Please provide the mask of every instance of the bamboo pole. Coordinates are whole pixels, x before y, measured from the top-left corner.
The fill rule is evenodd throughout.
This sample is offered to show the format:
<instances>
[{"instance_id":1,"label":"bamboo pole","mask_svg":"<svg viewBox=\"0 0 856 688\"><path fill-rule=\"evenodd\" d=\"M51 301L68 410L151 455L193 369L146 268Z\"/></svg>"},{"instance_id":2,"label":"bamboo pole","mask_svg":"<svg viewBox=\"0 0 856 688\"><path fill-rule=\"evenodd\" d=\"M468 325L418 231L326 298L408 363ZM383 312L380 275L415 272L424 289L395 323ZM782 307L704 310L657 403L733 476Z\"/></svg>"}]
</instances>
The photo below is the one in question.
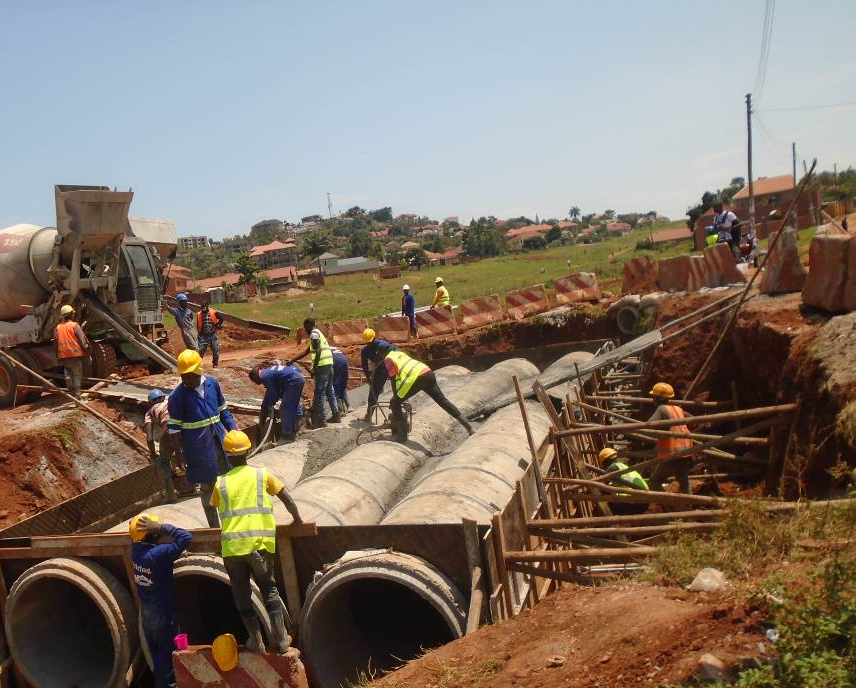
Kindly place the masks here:
<instances>
[{"instance_id":1,"label":"bamboo pole","mask_svg":"<svg viewBox=\"0 0 856 688\"><path fill-rule=\"evenodd\" d=\"M525 429L526 436L530 451L537 488L541 505L541 511L546 515L548 511L547 496L544 486L541 468L532 434L527 412L517 376L513 374L512 379Z\"/></svg>"},{"instance_id":2,"label":"bamboo pole","mask_svg":"<svg viewBox=\"0 0 856 688\"><path fill-rule=\"evenodd\" d=\"M588 488L596 487L614 495L644 496L648 502L655 502L659 499L673 499L678 496L682 502L706 505L721 505L727 503L731 498L723 498L649 490L642 490L621 486L602 484L593 480L585 480L569 478L549 478L547 482L554 482L566 485Z\"/></svg>"},{"instance_id":3,"label":"bamboo pole","mask_svg":"<svg viewBox=\"0 0 856 688\"><path fill-rule=\"evenodd\" d=\"M679 531L684 532L709 532L722 527L722 523L714 521L705 523L682 522L640 526L619 526L584 528L563 530L543 529L532 529L537 535L547 534L551 537L573 541L579 537L588 538L596 538L620 535L625 536L645 536Z\"/></svg>"},{"instance_id":4,"label":"bamboo pole","mask_svg":"<svg viewBox=\"0 0 856 688\"><path fill-rule=\"evenodd\" d=\"M572 550L511 551L505 551L505 561L518 563L537 562L585 562L610 560L615 561L621 561L634 560L642 557L654 555L660 551L658 547L642 546L622 548L596 548Z\"/></svg>"},{"instance_id":5,"label":"bamboo pole","mask_svg":"<svg viewBox=\"0 0 856 688\"><path fill-rule=\"evenodd\" d=\"M630 403L649 404L654 404L655 400L650 397L626 395L623 391L613 395L588 395L588 400L603 401L621 401ZM727 402L711 401L695 401L683 399L672 399L668 402L673 405L685 407L714 408L733 408L731 403Z\"/></svg>"}]
</instances>

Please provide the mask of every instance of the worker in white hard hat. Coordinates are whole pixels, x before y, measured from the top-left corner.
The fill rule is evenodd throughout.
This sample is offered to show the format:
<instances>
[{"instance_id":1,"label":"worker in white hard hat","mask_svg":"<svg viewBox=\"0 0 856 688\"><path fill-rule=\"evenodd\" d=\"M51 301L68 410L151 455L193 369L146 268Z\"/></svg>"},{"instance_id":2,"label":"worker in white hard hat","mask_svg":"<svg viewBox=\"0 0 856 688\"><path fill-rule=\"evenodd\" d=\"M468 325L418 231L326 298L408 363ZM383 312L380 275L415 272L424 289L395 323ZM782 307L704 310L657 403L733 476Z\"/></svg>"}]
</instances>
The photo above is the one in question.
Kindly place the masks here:
<instances>
[{"instance_id":1,"label":"worker in white hard hat","mask_svg":"<svg viewBox=\"0 0 856 688\"><path fill-rule=\"evenodd\" d=\"M223 446L232 467L228 473L219 477L211 497L211 505L218 510L221 522L221 551L237 609L248 633L247 649L254 652L263 652L264 646L259 619L253 607L251 581L258 585L271 622L273 650L280 654L286 651L290 642L284 623L284 607L276 585L274 559L276 544L276 525L271 498L275 496L282 501L296 525L302 523L298 508L281 481L264 467L247 465L247 460L252 447L249 437L242 431L232 430L225 437Z\"/></svg>"},{"instance_id":2,"label":"worker in white hard hat","mask_svg":"<svg viewBox=\"0 0 856 688\"><path fill-rule=\"evenodd\" d=\"M128 532L132 540L131 553L135 582L140 602L140 623L151 653L154 677L159 688L175 688L176 683L172 659L173 641L178 632L173 586L173 565L177 558L185 551L192 541L192 534L186 530L161 522L157 515L142 513L131 519Z\"/></svg>"},{"instance_id":3,"label":"worker in white hard hat","mask_svg":"<svg viewBox=\"0 0 856 688\"><path fill-rule=\"evenodd\" d=\"M83 374L83 362L90 349L89 342L78 323L74 321L75 309L70 305L66 304L60 308L60 320L54 331L54 349L57 360L63 366L67 389L70 394L76 398L80 398Z\"/></svg>"},{"instance_id":4,"label":"worker in white hard hat","mask_svg":"<svg viewBox=\"0 0 856 688\"><path fill-rule=\"evenodd\" d=\"M417 330L415 316L415 299L408 284L404 284L402 288L403 292L401 303L401 315L409 318L410 325L410 332L412 336L416 336Z\"/></svg>"},{"instance_id":5,"label":"worker in white hard hat","mask_svg":"<svg viewBox=\"0 0 856 688\"><path fill-rule=\"evenodd\" d=\"M175 452L184 457L187 483L200 485L200 495L209 527L219 527L219 521L216 509L210 506L210 498L217 476L226 472L228 468L222 445L227 430L237 429L236 423L225 401L218 381L209 375L204 375L202 360L198 352L186 349L177 358L177 369L182 381L170 394L168 402L169 419L168 428Z\"/></svg>"},{"instance_id":6,"label":"worker in white hard hat","mask_svg":"<svg viewBox=\"0 0 856 688\"><path fill-rule=\"evenodd\" d=\"M444 284L443 278L437 276L434 281L437 288L436 289L434 300L431 307L442 306L446 306L450 305L450 296L448 291Z\"/></svg>"}]
</instances>

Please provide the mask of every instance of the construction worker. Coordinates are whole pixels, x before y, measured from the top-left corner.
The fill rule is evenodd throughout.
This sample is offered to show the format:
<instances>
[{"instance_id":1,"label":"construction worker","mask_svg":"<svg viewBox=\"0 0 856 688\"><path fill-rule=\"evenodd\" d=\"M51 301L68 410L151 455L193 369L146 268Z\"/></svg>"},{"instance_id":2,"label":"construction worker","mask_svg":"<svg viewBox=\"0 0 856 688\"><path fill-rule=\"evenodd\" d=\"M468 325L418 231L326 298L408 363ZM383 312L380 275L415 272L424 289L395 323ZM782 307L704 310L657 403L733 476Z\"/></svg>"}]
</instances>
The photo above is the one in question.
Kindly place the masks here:
<instances>
[{"instance_id":1,"label":"construction worker","mask_svg":"<svg viewBox=\"0 0 856 688\"><path fill-rule=\"evenodd\" d=\"M304 378L298 366L273 364L268 366L253 368L248 375L252 381L265 387L265 394L263 399L259 423L259 428L263 430L269 416L273 411L276 401L280 400L280 436L282 441L293 441L297 436L300 421L303 416L301 397L304 386Z\"/></svg>"},{"instance_id":2,"label":"construction worker","mask_svg":"<svg viewBox=\"0 0 856 688\"><path fill-rule=\"evenodd\" d=\"M628 465L620 461L616 450L608 446L599 452L598 458L606 473L627 469ZM629 471L613 478L610 482L638 490L649 490L648 484L638 471ZM619 503L609 502L610 510L617 515L624 515L641 514L647 510L648 504Z\"/></svg>"},{"instance_id":3,"label":"construction worker","mask_svg":"<svg viewBox=\"0 0 856 688\"><path fill-rule=\"evenodd\" d=\"M693 464L689 459L679 459L662 463L655 468L648 481L652 490L660 490L666 478L673 475L677 478L682 492L688 494L692 493L688 476ZM673 387L665 382L658 382L653 387L650 393L653 397L656 405L656 409L648 421L654 421L672 419L680 420L686 417L682 408L669 402L675 395ZM657 440L656 449L656 458L664 458L680 450L693 446L692 440L678 437L662 437ZM689 428L682 423L668 427L668 432L689 434Z\"/></svg>"},{"instance_id":4,"label":"construction worker","mask_svg":"<svg viewBox=\"0 0 856 688\"><path fill-rule=\"evenodd\" d=\"M175 319L178 326L186 349L197 351L199 350L199 345L194 313L188 306L188 297L184 292L177 294L176 299L178 302L178 307L169 307L168 309Z\"/></svg>"},{"instance_id":5,"label":"construction worker","mask_svg":"<svg viewBox=\"0 0 856 688\"><path fill-rule=\"evenodd\" d=\"M218 382L213 377L204 375L201 356L194 350L185 350L177 358L177 368L182 381L171 393L168 400L169 419L168 428L175 452L184 458L188 483L200 485L200 495L209 527L218 527L219 523L216 509L210 506L210 497L217 475L225 473L228 469L222 446L222 442L227 430L233 430L237 427L231 412L227 407Z\"/></svg>"},{"instance_id":6,"label":"construction worker","mask_svg":"<svg viewBox=\"0 0 856 688\"><path fill-rule=\"evenodd\" d=\"M349 374L349 366L347 358L344 353L335 346L331 346L331 351L333 355L333 386L340 414L345 414L350 412L350 407L347 394L347 390Z\"/></svg>"},{"instance_id":7,"label":"construction worker","mask_svg":"<svg viewBox=\"0 0 856 688\"><path fill-rule=\"evenodd\" d=\"M210 345L213 362L213 367L218 367L219 361L219 341L217 335L217 331L223 327L223 321L219 314L206 303L202 305L200 310L196 315L196 329L198 334L199 350L200 356L204 357L205 353Z\"/></svg>"},{"instance_id":8,"label":"construction worker","mask_svg":"<svg viewBox=\"0 0 856 688\"><path fill-rule=\"evenodd\" d=\"M192 534L186 530L165 523L161 524L157 515L143 513L131 519L128 532L132 541L131 556L140 605L140 621L151 655L155 680L159 688L175 688L176 682L172 659L173 643L178 629L173 594L173 566L175 561L192 542Z\"/></svg>"},{"instance_id":9,"label":"construction worker","mask_svg":"<svg viewBox=\"0 0 856 688\"><path fill-rule=\"evenodd\" d=\"M251 580L255 581L261 592L271 623L273 648L281 655L291 643L284 624L284 606L277 589L274 574L274 563L276 527L270 496L280 498L296 524L302 523L296 504L288 494L282 482L265 468L246 465L251 443L246 434L238 430L232 430L225 437L223 446L232 466L230 471L217 479L216 488L211 496L211 505L218 510L221 521L221 552L230 581L236 606L249 636L246 648L254 652L262 652L264 647L259 620L253 608L251 597Z\"/></svg>"},{"instance_id":10,"label":"construction worker","mask_svg":"<svg viewBox=\"0 0 856 688\"><path fill-rule=\"evenodd\" d=\"M393 440L403 442L407 437L407 427L402 408L403 402L412 397L420 391L424 391L445 411L454 418L472 435L474 430L455 405L445 397L438 385L435 374L428 366L398 350L387 351L383 361L388 376L392 381L393 393L390 405Z\"/></svg>"},{"instance_id":11,"label":"construction worker","mask_svg":"<svg viewBox=\"0 0 856 688\"><path fill-rule=\"evenodd\" d=\"M90 349L89 342L78 323L73 320L75 312L71 305L66 304L60 308L60 320L54 331L54 349L57 360L63 367L67 391L76 398L80 398L83 374L83 362Z\"/></svg>"},{"instance_id":12,"label":"construction worker","mask_svg":"<svg viewBox=\"0 0 856 688\"><path fill-rule=\"evenodd\" d=\"M415 299L410 290L410 286L406 284L402 286L403 293L401 307L401 315L408 317L410 324L410 332L412 336L416 336L417 332L415 317Z\"/></svg>"},{"instance_id":13,"label":"construction worker","mask_svg":"<svg viewBox=\"0 0 856 688\"><path fill-rule=\"evenodd\" d=\"M372 409L376 404L387 380L386 367L381 363L388 352L397 349L395 345L388 341L378 337L373 329L368 328L363 331L363 339L364 345L361 350L361 367L369 385L369 396L366 414L363 420L368 423L371 419Z\"/></svg>"},{"instance_id":14,"label":"construction worker","mask_svg":"<svg viewBox=\"0 0 856 688\"><path fill-rule=\"evenodd\" d=\"M149 407L144 416L144 429L151 462L156 465L163 482L166 502L170 504L175 503L176 498L171 461L173 453L172 443L168 436L168 424L169 418L168 401L162 389L153 389L148 394Z\"/></svg>"},{"instance_id":15,"label":"construction worker","mask_svg":"<svg viewBox=\"0 0 856 688\"><path fill-rule=\"evenodd\" d=\"M303 323L304 332L309 336L309 344L305 350L288 362L288 366L312 352L312 359L311 373L315 383L313 403L313 428L325 427L328 422L337 423L342 422L333 386L333 356L330 345L322 332L315 327L315 319L307 318ZM324 400L326 396L332 415L329 420L325 422Z\"/></svg>"},{"instance_id":16,"label":"construction worker","mask_svg":"<svg viewBox=\"0 0 856 688\"><path fill-rule=\"evenodd\" d=\"M436 290L434 300L431 307L446 306L450 305L450 298L449 293L443 283L443 280L440 276L435 279Z\"/></svg>"}]
</instances>

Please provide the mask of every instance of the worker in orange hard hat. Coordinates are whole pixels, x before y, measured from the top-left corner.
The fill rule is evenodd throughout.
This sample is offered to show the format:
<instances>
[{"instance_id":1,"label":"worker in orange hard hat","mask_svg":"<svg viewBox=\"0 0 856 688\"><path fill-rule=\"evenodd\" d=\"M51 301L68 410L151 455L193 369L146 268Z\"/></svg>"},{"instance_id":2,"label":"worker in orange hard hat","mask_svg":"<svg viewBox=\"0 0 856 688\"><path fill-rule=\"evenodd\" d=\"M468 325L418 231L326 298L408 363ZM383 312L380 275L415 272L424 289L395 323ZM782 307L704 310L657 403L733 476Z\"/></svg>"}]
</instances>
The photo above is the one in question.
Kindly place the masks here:
<instances>
[{"instance_id":1,"label":"worker in orange hard hat","mask_svg":"<svg viewBox=\"0 0 856 688\"><path fill-rule=\"evenodd\" d=\"M140 605L140 623L151 653L155 679L159 688L174 688L176 683L172 660L173 641L178 631L175 605L173 597L173 566L175 561L190 544L193 538L191 532L162 522L156 515L143 513L132 518L129 524L129 534L132 541L131 556Z\"/></svg>"},{"instance_id":2,"label":"worker in orange hard hat","mask_svg":"<svg viewBox=\"0 0 856 688\"><path fill-rule=\"evenodd\" d=\"M692 492L688 476L694 463L687 458L681 458L659 464L654 470L648 482L652 490L660 490L665 479L671 476L675 476L679 483L681 491L687 494ZM656 408L649 421L667 420L671 419L679 421L686 417L685 413L682 408L671 401L675 396L674 388L669 384L664 382L658 382L653 387L650 393L654 400ZM665 458L678 451L691 447L694 443L690 438L672 437L662 437L657 439L656 450L656 458ZM688 434L690 429L684 424L678 423L667 428L670 433L677 433Z\"/></svg>"},{"instance_id":3,"label":"worker in orange hard hat","mask_svg":"<svg viewBox=\"0 0 856 688\"><path fill-rule=\"evenodd\" d=\"M54 349L57 360L63 367L68 392L76 398L80 398L83 374L83 362L90 349L89 342L78 323L74 321L75 309L70 305L66 304L60 308L60 320L54 331Z\"/></svg>"}]
</instances>

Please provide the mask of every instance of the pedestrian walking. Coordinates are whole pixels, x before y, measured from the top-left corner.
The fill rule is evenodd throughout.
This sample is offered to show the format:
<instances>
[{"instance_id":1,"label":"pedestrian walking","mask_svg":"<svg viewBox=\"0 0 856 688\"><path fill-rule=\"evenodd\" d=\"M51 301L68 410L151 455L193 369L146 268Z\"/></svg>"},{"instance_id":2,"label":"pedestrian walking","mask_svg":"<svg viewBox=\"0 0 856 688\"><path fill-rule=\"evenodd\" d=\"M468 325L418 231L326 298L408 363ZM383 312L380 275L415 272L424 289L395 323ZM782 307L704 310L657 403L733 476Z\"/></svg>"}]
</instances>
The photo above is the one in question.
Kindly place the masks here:
<instances>
[{"instance_id":1,"label":"pedestrian walking","mask_svg":"<svg viewBox=\"0 0 856 688\"><path fill-rule=\"evenodd\" d=\"M200 356L204 358L205 353L210 346L212 354L212 365L216 368L219 364L219 355L220 351L219 342L217 331L223 327L223 321L220 315L217 311L210 309L208 304L203 304L196 316L196 325L198 336Z\"/></svg>"},{"instance_id":2,"label":"pedestrian walking","mask_svg":"<svg viewBox=\"0 0 856 688\"><path fill-rule=\"evenodd\" d=\"M415 316L415 299L413 295L410 291L410 286L406 283L402 288L403 292L401 306L401 315L406 317L409 319L410 327L410 332L412 336L416 336L417 330Z\"/></svg>"},{"instance_id":3,"label":"pedestrian walking","mask_svg":"<svg viewBox=\"0 0 856 688\"><path fill-rule=\"evenodd\" d=\"M168 309L175 319L178 326L186 349L197 351L199 350L199 345L194 313L188 304L188 298L186 294L182 292L175 297L178 302L178 307L169 307Z\"/></svg>"},{"instance_id":4,"label":"pedestrian walking","mask_svg":"<svg viewBox=\"0 0 856 688\"><path fill-rule=\"evenodd\" d=\"M315 384L313 403L313 428L325 427L328 422L337 423L342 422L333 386L333 356L331 348L324 334L315 327L315 319L307 318L303 324L304 333L309 336L309 345L305 350L288 362L288 366L312 353L311 373ZM333 414L329 420L325 420L324 402L325 397Z\"/></svg>"},{"instance_id":5,"label":"pedestrian walking","mask_svg":"<svg viewBox=\"0 0 856 688\"><path fill-rule=\"evenodd\" d=\"M388 378L386 368L382 362L388 352L397 349L394 344L377 336L375 330L367 327L363 332L363 339L364 345L361 350L361 366L369 386L368 404L364 422L371 422L372 408L378 403L378 397L383 391L386 382Z\"/></svg>"},{"instance_id":6,"label":"pedestrian walking","mask_svg":"<svg viewBox=\"0 0 856 688\"><path fill-rule=\"evenodd\" d=\"M161 389L153 389L148 394L149 407L144 416L144 429L151 462L156 465L163 484L166 502L172 504L176 502L176 497L171 460L173 455L173 448L168 433L169 410L167 397Z\"/></svg>"},{"instance_id":7,"label":"pedestrian walking","mask_svg":"<svg viewBox=\"0 0 856 688\"><path fill-rule=\"evenodd\" d=\"M80 399L83 374L83 362L90 349L90 344L78 323L73 318L75 311L71 305L66 304L60 308L60 320L54 331L54 351L57 359L63 368L67 391L75 398Z\"/></svg>"},{"instance_id":8,"label":"pedestrian walking","mask_svg":"<svg viewBox=\"0 0 856 688\"><path fill-rule=\"evenodd\" d=\"M273 412L276 402L280 401L280 437L282 441L292 441L297 438L300 422L303 416L303 408L301 398L305 382L303 375L297 366L276 364L263 367L255 368L249 372L250 379L257 384L262 384L266 390L262 403L259 421L259 428L263 430L269 417Z\"/></svg>"}]
</instances>

